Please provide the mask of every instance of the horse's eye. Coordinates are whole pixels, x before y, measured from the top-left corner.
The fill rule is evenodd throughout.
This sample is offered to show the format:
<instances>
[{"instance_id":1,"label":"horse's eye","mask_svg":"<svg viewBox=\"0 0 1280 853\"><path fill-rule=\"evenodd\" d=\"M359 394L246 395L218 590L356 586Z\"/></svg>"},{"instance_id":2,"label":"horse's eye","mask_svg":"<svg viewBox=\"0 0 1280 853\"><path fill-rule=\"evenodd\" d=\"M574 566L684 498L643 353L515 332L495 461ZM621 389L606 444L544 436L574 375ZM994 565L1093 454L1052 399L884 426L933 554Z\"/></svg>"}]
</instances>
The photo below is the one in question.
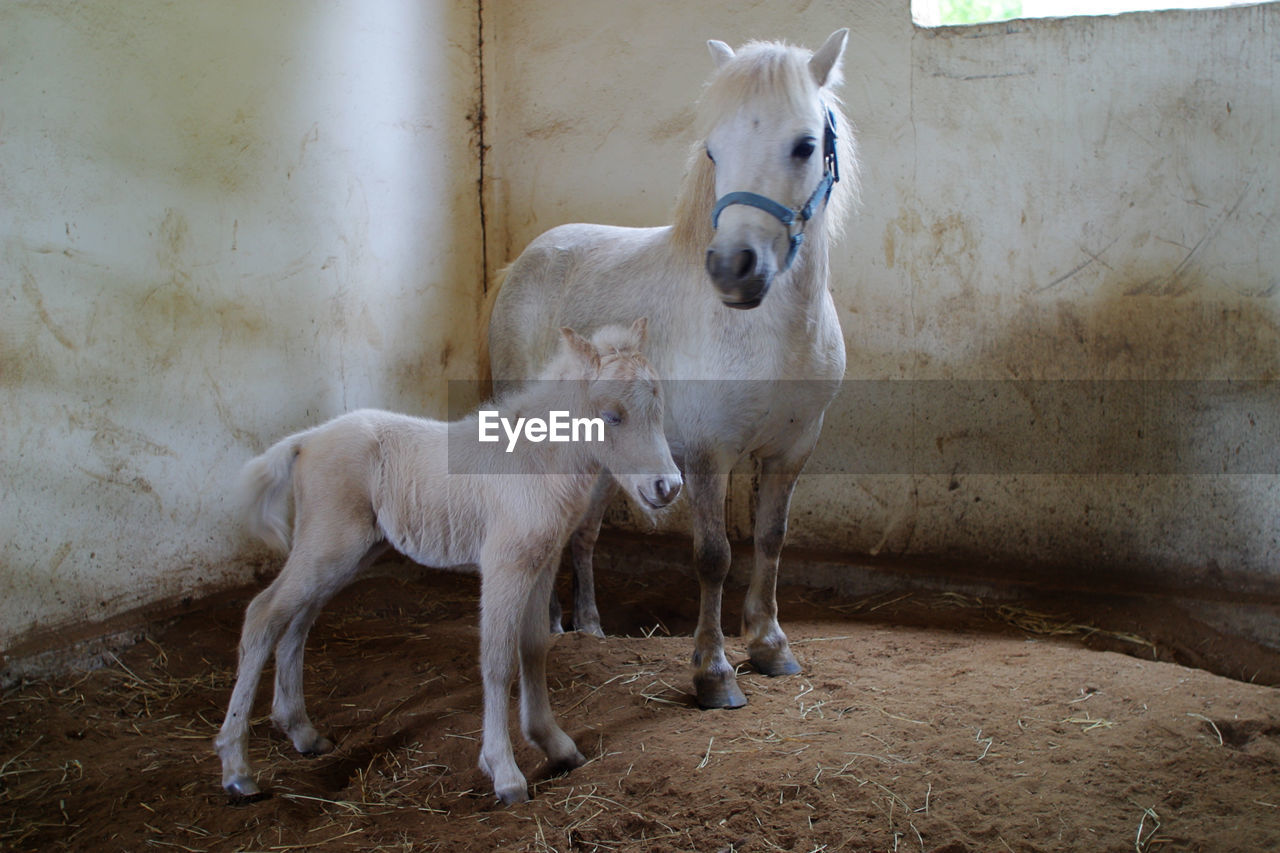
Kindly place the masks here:
<instances>
[{"instance_id":1,"label":"horse's eye","mask_svg":"<svg viewBox=\"0 0 1280 853\"><path fill-rule=\"evenodd\" d=\"M714 165L715 159L711 152L709 148L706 148L705 151L707 157Z\"/></svg>"},{"instance_id":2,"label":"horse's eye","mask_svg":"<svg viewBox=\"0 0 1280 853\"><path fill-rule=\"evenodd\" d=\"M792 150L791 156L797 160L804 161L810 158L815 150L815 140L808 138L798 141Z\"/></svg>"},{"instance_id":3,"label":"horse's eye","mask_svg":"<svg viewBox=\"0 0 1280 853\"><path fill-rule=\"evenodd\" d=\"M601 413L601 417L608 426L619 426L622 422L622 415L618 412L610 410L606 410Z\"/></svg>"}]
</instances>

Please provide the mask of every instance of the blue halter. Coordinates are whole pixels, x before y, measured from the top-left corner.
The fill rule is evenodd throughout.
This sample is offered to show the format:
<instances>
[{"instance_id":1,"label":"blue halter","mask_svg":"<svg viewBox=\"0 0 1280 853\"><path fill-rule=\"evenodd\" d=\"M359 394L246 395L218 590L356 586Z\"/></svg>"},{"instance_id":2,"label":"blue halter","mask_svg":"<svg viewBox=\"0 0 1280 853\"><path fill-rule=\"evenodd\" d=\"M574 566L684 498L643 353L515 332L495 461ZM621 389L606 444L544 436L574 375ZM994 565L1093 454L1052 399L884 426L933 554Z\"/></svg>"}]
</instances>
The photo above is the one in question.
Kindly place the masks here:
<instances>
[{"instance_id":1,"label":"blue halter","mask_svg":"<svg viewBox=\"0 0 1280 853\"><path fill-rule=\"evenodd\" d=\"M737 204L752 206L764 211L779 220L787 229L789 236L789 250L779 272L785 272L791 265L804 239L804 228L815 213L819 202L825 205L829 200L834 184L839 181L839 169L836 145L837 140L834 112L827 108L823 140L823 175L817 186L804 205L797 209L787 207L763 195L745 191L731 192L718 199L713 209L712 218L713 229L718 227L718 220L724 208Z\"/></svg>"}]
</instances>

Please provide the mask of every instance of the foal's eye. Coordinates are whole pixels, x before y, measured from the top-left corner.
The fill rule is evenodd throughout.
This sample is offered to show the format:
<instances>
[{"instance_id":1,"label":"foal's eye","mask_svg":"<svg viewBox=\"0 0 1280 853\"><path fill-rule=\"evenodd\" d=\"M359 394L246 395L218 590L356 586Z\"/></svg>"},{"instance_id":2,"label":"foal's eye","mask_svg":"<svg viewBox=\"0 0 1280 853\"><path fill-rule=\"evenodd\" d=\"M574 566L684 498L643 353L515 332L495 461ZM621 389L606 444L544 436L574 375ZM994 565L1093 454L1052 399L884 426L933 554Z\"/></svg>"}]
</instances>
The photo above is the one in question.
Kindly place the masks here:
<instances>
[{"instance_id":1,"label":"foal's eye","mask_svg":"<svg viewBox=\"0 0 1280 853\"><path fill-rule=\"evenodd\" d=\"M617 426L621 424L623 419L621 413L611 410L607 410L601 413L601 417L608 426Z\"/></svg>"},{"instance_id":2,"label":"foal's eye","mask_svg":"<svg viewBox=\"0 0 1280 853\"><path fill-rule=\"evenodd\" d=\"M815 140L809 138L805 138L796 143L791 152L791 156L797 160L804 161L810 158L815 150Z\"/></svg>"}]
</instances>

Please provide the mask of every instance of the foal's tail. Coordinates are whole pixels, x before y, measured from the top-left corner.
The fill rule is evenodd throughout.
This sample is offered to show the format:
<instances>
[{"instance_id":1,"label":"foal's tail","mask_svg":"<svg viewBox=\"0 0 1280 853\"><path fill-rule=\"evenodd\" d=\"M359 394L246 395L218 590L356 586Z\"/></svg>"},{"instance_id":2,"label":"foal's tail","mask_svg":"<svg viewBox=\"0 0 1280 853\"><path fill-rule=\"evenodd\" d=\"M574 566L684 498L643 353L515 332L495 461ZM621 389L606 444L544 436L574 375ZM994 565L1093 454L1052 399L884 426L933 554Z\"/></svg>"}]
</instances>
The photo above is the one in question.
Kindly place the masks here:
<instances>
[{"instance_id":1,"label":"foal's tail","mask_svg":"<svg viewBox=\"0 0 1280 853\"><path fill-rule=\"evenodd\" d=\"M287 437L247 463L241 473L241 490L246 522L249 532L273 548L287 554L291 547L292 525L289 508L294 463L305 433L299 433Z\"/></svg>"}]
</instances>

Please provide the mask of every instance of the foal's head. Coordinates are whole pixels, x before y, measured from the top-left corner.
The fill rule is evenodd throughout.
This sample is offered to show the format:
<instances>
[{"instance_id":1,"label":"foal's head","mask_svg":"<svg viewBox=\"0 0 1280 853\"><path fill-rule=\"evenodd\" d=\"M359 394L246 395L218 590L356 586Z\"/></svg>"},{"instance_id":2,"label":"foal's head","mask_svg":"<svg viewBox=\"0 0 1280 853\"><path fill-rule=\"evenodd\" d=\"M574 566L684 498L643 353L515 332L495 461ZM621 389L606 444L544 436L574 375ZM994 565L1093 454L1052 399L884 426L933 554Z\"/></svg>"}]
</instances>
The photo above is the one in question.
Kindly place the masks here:
<instances>
[{"instance_id":1,"label":"foal's head","mask_svg":"<svg viewBox=\"0 0 1280 853\"><path fill-rule=\"evenodd\" d=\"M664 417L662 389L654 371L641 352L648 322L642 317L630 327L608 326L599 329L589 341L568 328L562 329L568 358L581 369L587 415L604 421L603 442L587 445L596 449L596 457L610 472L619 485L644 506L656 509L668 505L677 497L682 485L682 476L671 455L663 429Z\"/></svg>"},{"instance_id":2,"label":"foal's head","mask_svg":"<svg viewBox=\"0 0 1280 853\"><path fill-rule=\"evenodd\" d=\"M747 310L761 304L775 276L788 270L823 226L841 221L842 209L829 216L827 206L833 194L847 196L855 176L850 133L832 89L840 83L840 62L846 44L847 30L838 30L814 53L775 43L750 43L736 53L721 41L708 42L717 69L704 96L699 115L705 160L694 165L693 183L701 182L714 200L710 215L702 210L713 231L705 251L705 267L724 305ZM845 167L845 188L836 188L841 164Z\"/></svg>"}]
</instances>

